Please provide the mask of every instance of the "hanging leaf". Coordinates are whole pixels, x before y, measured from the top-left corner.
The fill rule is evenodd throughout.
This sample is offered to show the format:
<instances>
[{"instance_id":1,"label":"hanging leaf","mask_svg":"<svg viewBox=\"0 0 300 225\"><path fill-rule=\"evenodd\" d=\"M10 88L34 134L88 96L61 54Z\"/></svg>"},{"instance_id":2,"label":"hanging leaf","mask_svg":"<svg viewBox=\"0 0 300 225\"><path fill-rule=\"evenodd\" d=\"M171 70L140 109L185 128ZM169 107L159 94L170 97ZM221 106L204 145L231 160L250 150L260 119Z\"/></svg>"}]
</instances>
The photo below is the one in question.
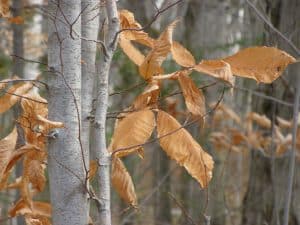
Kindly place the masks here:
<instances>
[{"instance_id":1,"label":"hanging leaf","mask_svg":"<svg viewBox=\"0 0 300 225\"><path fill-rule=\"evenodd\" d=\"M115 154L116 157L122 157L127 155L138 150L141 147L136 145L144 144L150 137L152 133L155 126L155 120L153 112L150 110L143 110L141 111L133 112L128 115L123 119L119 121L114 132L110 150L113 152L119 149L128 148L120 151Z\"/></svg>"},{"instance_id":2,"label":"hanging leaf","mask_svg":"<svg viewBox=\"0 0 300 225\"><path fill-rule=\"evenodd\" d=\"M138 96L137 96L132 105L134 111L135 110L139 110L147 108L145 107L157 108L157 103L160 91L160 89L158 81L154 80L153 79L145 89L143 93Z\"/></svg>"},{"instance_id":3,"label":"hanging leaf","mask_svg":"<svg viewBox=\"0 0 300 225\"><path fill-rule=\"evenodd\" d=\"M33 86L32 84L27 82L28 83L22 83L16 84L9 88L4 95L0 97L0 113L2 113L10 109L13 105L19 101L20 97L27 93Z\"/></svg>"},{"instance_id":4,"label":"hanging leaf","mask_svg":"<svg viewBox=\"0 0 300 225\"><path fill-rule=\"evenodd\" d=\"M51 121L47 119L48 115L47 101L43 98L37 94L28 94L21 100L21 105L23 112L21 116L19 117L18 121L21 125L24 131L25 137L26 142L36 146L44 150L45 142L45 136L49 133L51 129L58 128L62 128L64 123Z\"/></svg>"},{"instance_id":5,"label":"hanging leaf","mask_svg":"<svg viewBox=\"0 0 300 225\"><path fill-rule=\"evenodd\" d=\"M235 75L243 77L251 78L257 81L257 82L270 83L279 77L288 65L295 62L297 60L285 52L273 47L267 47L253 47L244 49L233 55L225 58L222 60L230 64L232 70Z\"/></svg>"},{"instance_id":6,"label":"hanging leaf","mask_svg":"<svg viewBox=\"0 0 300 225\"><path fill-rule=\"evenodd\" d=\"M127 171L123 163L120 159L115 157L112 161L112 184L114 188L123 200L133 206L137 206L137 198L136 196L134 186L131 177Z\"/></svg>"},{"instance_id":7,"label":"hanging leaf","mask_svg":"<svg viewBox=\"0 0 300 225\"><path fill-rule=\"evenodd\" d=\"M200 183L201 187L206 187L211 179L212 177L212 171L214 163L212 157L201 148L201 147L193 138L173 117L166 113L160 110L157 116L157 129L159 141L162 148L168 155L168 156L176 161L180 165L185 167L189 174L193 177Z\"/></svg>"},{"instance_id":8,"label":"hanging leaf","mask_svg":"<svg viewBox=\"0 0 300 225\"><path fill-rule=\"evenodd\" d=\"M23 176L28 178L28 181L32 184L32 188L38 191L39 192L43 191L44 188L46 183L46 178L44 173L45 167L45 165L41 162L38 160L33 160L27 157L26 157L23 163L24 173L23 171Z\"/></svg>"},{"instance_id":9,"label":"hanging leaf","mask_svg":"<svg viewBox=\"0 0 300 225\"><path fill-rule=\"evenodd\" d=\"M165 60L168 54L171 50L172 42L172 34L174 29L177 22L176 20L175 22L171 23L166 29L154 43L154 47L153 48L146 57L143 63L142 63L139 68L139 72L145 80L151 79L150 78L155 75L162 74L163 72L162 68L161 67L162 62Z\"/></svg>"},{"instance_id":10,"label":"hanging leaf","mask_svg":"<svg viewBox=\"0 0 300 225\"><path fill-rule=\"evenodd\" d=\"M128 40L121 35L120 34L119 41L120 47L121 47L123 51L129 58L129 59L137 65L140 66L143 62L145 58L145 57L138 49L133 46L130 40Z\"/></svg>"},{"instance_id":11,"label":"hanging leaf","mask_svg":"<svg viewBox=\"0 0 300 225\"><path fill-rule=\"evenodd\" d=\"M202 91L199 89L197 87L191 78L188 76L189 72L182 71L179 75L178 78L179 83L183 92L183 97L184 95L186 105L189 111L195 116L200 116L202 119L203 124L204 122L204 116L206 112L205 102L205 98Z\"/></svg>"},{"instance_id":12,"label":"hanging leaf","mask_svg":"<svg viewBox=\"0 0 300 225\"><path fill-rule=\"evenodd\" d=\"M194 58L192 54L185 48L179 43L174 41L172 44L171 50L173 59L180 65L184 67L193 67L196 63Z\"/></svg>"},{"instance_id":13,"label":"hanging leaf","mask_svg":"<svg viewBox=\"0 0 300 225\"><path fill-rule=\"evenodd\" d=\"M17 130L14 126L14 128L10 134L1 140L0 141L0 180L1 180L4 173L4 171L15 148L17 139Z\"/></svg>"},{"instance_id":14,"label":"hanging leaf","mask_svg":"<svg viewBox=\"0 0 300 225\"><path fill-rule=\"evenodd\" d=\"M207 74L219 79L220 79L228 83L232 86L234 85L235 79L232 73L230 65L224 61L220 60L202 60L199 64L195 65L193 69L199 72Z\"/></svg>"},{"instance_id":15,"label":"hanging leaf","mask_svg":"<svg viewBox=\"0 0 300 225\"><path fill-rule=\"evenodd\" d=\"M31 206L30 204L29 206L26 201L24 199L20 199L9 211L9 215L12 217L14 217L20 215L40 216L42 216L50 218L51 216L51 206L49 203L36 201L32 202Z\"/></svg>"},{"instance_id":16,"label":"hanging leaf","mask_svg":"<svg viewBox=\"0 0 300 225\"><path fill-rule=\"evenodd\" d=\"M127 10L120 10L119 13L120 22L122 30L123 29L136 29L134 30L125 30L120 33L121 36L129 41L135 41L139 43L149 47L152 48L154 43L154 40L148 36L148 34L141 30L136 30L142 28L140 24L135 20L134 15L133 13Z\"/></svg>"}]
</instances>

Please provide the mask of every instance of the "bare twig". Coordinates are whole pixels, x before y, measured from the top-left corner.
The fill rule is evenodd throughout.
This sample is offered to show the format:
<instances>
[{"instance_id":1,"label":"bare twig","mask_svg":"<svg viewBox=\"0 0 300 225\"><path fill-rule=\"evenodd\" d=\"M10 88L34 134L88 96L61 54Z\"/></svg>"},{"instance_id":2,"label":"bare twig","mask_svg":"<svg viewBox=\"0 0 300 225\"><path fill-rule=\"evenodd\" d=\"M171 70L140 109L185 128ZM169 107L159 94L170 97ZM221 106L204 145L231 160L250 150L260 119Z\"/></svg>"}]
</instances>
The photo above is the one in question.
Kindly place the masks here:
<instances>
[{"instance_id":1,"label":"bare twig","mask_svg":"<svg viewBox=\"0 0 300 225\"><path fill-rule=\"evenodd\" d=\"M48 89L48 85L44 82L38 80L32 79L13 79L15 80L0 81L0 83L9 83L24 82L36 82L42 84Z\"/></svg>"},{"instance_id":2,"label":"bare twig","mask_svg":"<svg viewBox=\"0 0 300 225\"><path fill-rule=\"evenodd\" d=\"M41 101L28 97L20 95L13 93L8 92L4 90L0 90L9 95L11 95L16 96L22 98L35 102L43 104L49 104L47 102Z\"/></svg>"},{"instance_id":3,"label":"bare twig","mask_svg":"<svg viewBox=\"0 0 300 225\"><path fill-rule=\"evenodd\" d=\"M293 107L294 104L292 103L281 100L272 96L266 95L260 92L259 92L252 90L242 87L235 85L233 88L237 90L244 91L262 98L278 103L288 107Z\"/></svg>"}]
</instances>

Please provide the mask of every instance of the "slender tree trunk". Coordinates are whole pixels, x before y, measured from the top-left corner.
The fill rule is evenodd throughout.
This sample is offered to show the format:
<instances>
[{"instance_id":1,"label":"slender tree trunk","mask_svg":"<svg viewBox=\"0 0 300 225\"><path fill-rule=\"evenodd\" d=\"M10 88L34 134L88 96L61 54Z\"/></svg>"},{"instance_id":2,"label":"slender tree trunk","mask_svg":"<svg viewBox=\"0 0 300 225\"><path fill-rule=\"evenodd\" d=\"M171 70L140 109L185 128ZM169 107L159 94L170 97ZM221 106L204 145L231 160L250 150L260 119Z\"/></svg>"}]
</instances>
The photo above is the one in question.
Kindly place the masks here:
<instances>
[{"instance_id":1,"label":"slender tree trunk","mask_svg":"<svg viewBox=\"0 0 300 225\"><path fill-rule=\"evenodd\" d=\"M99 167L98 172L99 196L101 203L99 207L99 224L104 225L111 225L111 221L110 184L110 167L111 159L110 155L107 150L106 143L106 116L108 104L108 81L110 68L113 55L116 48L117 40L115 37L119 29L119 22L117 8L115 0L105 0L107 17L108 25L108 32L106 36L104 53L100 60L100 66L99 73L97 81L98 83L97 87L98 87L96 98L96 106L93 137L95 142L93 145L94 149L92 151L97 153Z\"/></svg>"},{"instance_id":2,"label":"slender tree trunk","mask_svg":"<svg viewBox=\"0 0 300 225\"><path fill-rule=\"evenodd\" d=\"M13 54L17 56L24 57L24 45L23 41L24 37L24 25L12 24L13 36ZM23 78L24 76L24 61L19 58L15 57L14 62L12 69L12 74L13 76L17 75L18 77ZM22 1L17 0L13 0L12 3L12 11L13 17L21 16L23 4ZM18 134L18 138L16 148L17 149L22 146L23 146L25 142L24 137L23 131L20 125L16 123ZM21 162L18 162L16 166L15 174L16 178L22 175L22 166ZM26 224L23 217L17 217L15 221L14 219L12 224L22 225ZM17 118L20 113L21 109L21 107L19 106L15 106L14 109L15 118ZM19 200L20 196L19 192L17 190L15 193L16 201Z\"/></svg>"},{"instance_id":3,"label":"slender tree trunk","mask_svg":"<svg viewBox=\"0 0 300 225\"><path fill-rule=\"evenodd\" d=\"M81 49L82 73L82 91L81 95L83 100L81 104L82 116L82 143L86 153L88 152L90 144L90 114L92 109L93 91L93 86L95 81L96 69L95 65L96 57L96 51L97 47L95 42L91 41L82 40L81 45L82 51ZM99 11L98 7L99 1L97 0L82 0L82 10L84 10L82 14L81 20L82 32L82 36L90 40L97 40L98 35L99 23L98 15ZM88 160L88 154L86 158Z\"/></svg>"},{"instance_id":4,"label":"slender tree trunk","mask_svg":"<svg viewBox=\"0 0 300 225\"><path fill-rule=\"evenodd\" d=\"M85 184L86 170L83 157L85 155L80 145L80 130L81 82L81 40L74 35L74 31L79 34L81 33L81 0L75 0L71 1L65 0L49 0L49 13L51 14L49 20L49 44L48 59L49 67L51 71L48 76L49 82L49 119L64 122L65 128L58 131L49 140L48 151L49 167L50 191L52 207L52 215L53 225L61 225L65 224L80 225L87 224L88 220L87 211L88 210L86 188ZM73 24L72 27L67 24ZM71 35L76 38L73 39Z\"/></svg>"}]
</instances>

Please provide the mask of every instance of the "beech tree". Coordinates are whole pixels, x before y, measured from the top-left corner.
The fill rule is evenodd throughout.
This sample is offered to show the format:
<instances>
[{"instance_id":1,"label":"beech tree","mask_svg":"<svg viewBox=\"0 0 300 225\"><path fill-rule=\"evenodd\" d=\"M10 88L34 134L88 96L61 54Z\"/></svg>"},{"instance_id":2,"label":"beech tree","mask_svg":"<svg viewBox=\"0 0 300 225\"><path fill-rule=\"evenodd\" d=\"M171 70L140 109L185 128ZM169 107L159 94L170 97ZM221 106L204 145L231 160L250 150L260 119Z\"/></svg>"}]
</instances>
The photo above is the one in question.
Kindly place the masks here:
<instances>
[{"instance_id":1,"label":"beech tree","mask_svg":"<svg viewBox=\"0 0 300 225\"><path fill-rule=\"evenodd\" d=\"M295 58L287 53L274 47L258 46L245 48L229 56L215 59L203 59L198 62L189 50L173 38L173 33L178 25L178 20L173 21L162 30L158 37L153 37L145 30L164 12L181 1L173 3L157 12L151 22L143 27L135 18L134 14L126 9L118 10L116 0L97 1L93 0L49 0L46 15L48 19L48 52L47 63L41 63L46 69L46 83L39 78L23 80L17 77L1 80L0 89L4 93L0 98L0 113L4 113L19 104L22 110L16 119L16 124L23 129L25 143L21 146L16 146L17 138L22 135L15 125L8 135L0 141L0 190L17 189L20 194L19 200L11 206L8 213L10 218L24 216L27 225L94 224L111 225L111 184L130 209L138 209L139 203L132 178L123 161L125 157L137 155L143 158L145 145L157 142L168 157L185 170L199 184L199 188L206 189L214 175L213 171L215 162L212 156L192 135L187 129L189 125L197 123L203 129L207 123L207 115L214 111L213 124L224 122L220 116L240 125L247 135L232 129L211 133L210 140L216 148L229 148L239 153L241 145L261 149L272 138L278 145L275 153L279 155L287 151L286 145L296 146L297 124L294 117L293 139L283 136L280 126L276 128L276 138L264 137L252 129L253 124L270 129L273 123L263 115L251 111L245 119L245 126L241 125L242 118L222 102L225 91L234 87L236 77L248 78L260 83L269 84L281 76L287 66L296 62ZM115 124L109 146L106 127L109 91L109 79L113 57L118 46L136 68L146 87L127 107L115 113ZM182 94L187 112L183 114L186 122L181 123L173 109L164 106L162 93L167 82L176 83L180 88L180 92L171 94ZM190 74L210 76L223 86L223 91L217 100L208 107L204 92L196 84ZM50 195L51 203L37 200L36 195L44 190L46 185L46 166L49 172ZM9 15L9 1L2 1L0 14L12 23L16 23L16 16ZM22 175L13 181L10 176L18 161L22 161L23 166ZM178 65L167 74L163 64L169 58ZM90 215L90 202L95 203L97 210L96 220ZM44 86L47 99L42 97L42 92L33 91L35 86ZM283 126L291 127L292 122L279 118L277 122ZM97 176L97 189L89 182ZM169 192L170 197L180 206L175 197ZM295 104L295 116L298 111L298 104ZM23 56L19 56L19 60L27 61ZM96 58L97 48L100 55ZM226 138L231 134L231 139Z\"/></svg>"}]
</instances>

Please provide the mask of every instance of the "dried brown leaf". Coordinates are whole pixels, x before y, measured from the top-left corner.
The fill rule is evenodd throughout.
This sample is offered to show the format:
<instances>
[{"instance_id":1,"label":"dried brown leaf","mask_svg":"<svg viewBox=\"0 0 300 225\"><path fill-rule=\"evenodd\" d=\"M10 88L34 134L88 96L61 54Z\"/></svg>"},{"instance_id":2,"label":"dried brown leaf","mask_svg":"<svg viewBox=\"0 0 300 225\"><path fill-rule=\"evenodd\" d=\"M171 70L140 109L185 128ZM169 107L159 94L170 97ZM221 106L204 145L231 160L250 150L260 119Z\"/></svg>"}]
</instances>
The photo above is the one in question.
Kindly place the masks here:
<instances>
[{"instance_id":1,"label":"dried brown leaf","mask_svg":"<svg viewBox=\"0 0 300 225\"><path fill-rule=\"evenodd\" d=\"M150 110L143 110L131 113L123 119L119 121L114 132L113 139L111 145L111 151L113 152L120 149L121 151L116 152L115 157L122 157L127 155L138 150L140 146L137 146L145 143L150 137L152 133L155 126L155 120L153 112ZM124 148L130 148L128 149L121 150Z\"/></svg>"},{"instance_id":2,"label":"dried brown leaf","mask_svg":"<svg viewBox=\"0 0 300 225\"><path fill-rule=\"evenodd\" d=\"M120 47L121 47L123 51L129 58L129 59L137 65L140 66L143 62L145 58L145 56L134 46L133 45L130 40L127 39L122 36L124 35L120 35L119 40Z\"/></svg>"},{"instance_id":3,"label":"dried brown leaf","mask_svg":"<svg viewBox=\"0 0 300 225\"><path fill-rule=\"evenodd\" d=\"M222 60L230 64L232 70L235 75L243 77L251 78L259 82L268 83L272 82L279 77L288 65L295 62L295 58L294 58L285 52L273 47L267 47L253 47L244 49L233 55L225 58Z\"/></svg>"},{"instance_id":4,"label":"dried brown leaf","mask_svg":"<svg viewBox=\"0 0 300 225\"><path fill-rule=\"evenodd\" d=\"M284 119L280 117L277 116L276 118L279 126L281 128L285 128L289 129L292 128L292 122Z\"/></svg>"},{"instance_id":5,"label":"dried brown leaf","mask_svg":"<svg viewBox=\"0 0 300 225\"><path fill-rule=\"evenodd\" d=\"M213 122L219 122L219 120L224 121L226 120L223 120L227 118L231 119L238 124L241 124L241 118L228 106L224 104L220 103L219 103L215 113L214 120L218 120ZM218 103L213 103L209 106L213 107Z\"/></svg>"},{"instance_id":6,"label":"dried brown leaf","mask_svg":"<svg viewBox=\"0 0 300 225\"><path fill-rule=\"evenodd\" d=\"M17 137L17 130L14 126L14 128L10 134L1 140L0 141L0 181L5 171L5 169L14 150L16 145Z\"/></svg>"},{"instance_id":7,"label":"dried brown leaf","mask_svg":"<svg viewBox=\"0 0 300 225\"><path fill-rule=\"evenodd\" d=\"M36 146L40 148L40 149L44 149L45 143L45 136L49 133L51 129L55 128L59 128L63 127L63 123L51 121L47 119L48 115L47 101L43 98L37 94L26 94L24 99L22 99L21 104L23 112L21 116L19 117L18 121L21 125L24 131L25 137L26 142Z\"/></svg>"},{"instance_id":8,"label":"dried brown leaf","mask_svg":"<svg viewBox=\"0 0 300 225\"><path fill-rule=\"evenodd\" d=\"M194 66L194 70L198 71L199 72L207 74L219 79L220 79L228 83L232 86L234 85L235 81L235 79L232 73L231 69L230 64L229 64L222 60L202 60L200 63Z\"/></svg>"},{"instance_id":9,"label":"dried brown leaf","mask_svg":"<svg viewBox=\"0 0 300 225\"><path fill-rule=\"evenodd\" d=\"M27 82L28 83L22 83L16 84L9 88L4 95L0 97L0 113L2 113L10 109L20 98L19 96L22 96L28 92L33 86L32 84Z\"/></svg>"},{"instance_id":10,"label":"dried brown leaf","mask_svg":"<svg viewBox=\"0 0 300 225\"><path fill-rule=\"evenodd\" d=\"M131 177L127 171L122 161L118 158L114 158L112 162L112 184L114 188L123 200L133 206L137 206L137 198L136 196L134 186Z\"/></svg>"},{"instance_id":11,"label":"dried brown leaf","mask_svg":"<svg viewBox=\"0 0 300 225\"><path fill-rule=\"evenodd\" d=\"M149 52L144 61L139 67L139 71L143 78L146 80L150 79L151 77L155 75L162 74L163 72L162 68L161 67L162 62L165 60L168 54L171 50L172 42L172 34L174 29L177 22L176 20L175 22L171 23L166 29L154 43L154 45L153 49Z\"/></svg>"},{"instance_id":12,"label":"dried brown leaf","mask_svg":"<svg viewBox=\"0 0 300 225\"><path fill-rule=\"evenodd\" d=\"M23 171L23 176L28 178L28 181L32 184L32 188L38 191L39 192L43 191L44 188L46 183L46 178L44 173L45 167L45 166L43 163L38 160L33 160L30 158L26 157L24 160L23 164L23 168L24 172Z\"/></svg>"},{"instance_id":13,"label":"dried brown leaf","mask_svg":"<svg viewBox=\"0 0 300 225\"><path fill-rule=\"evenodd\" d=\"M196 63L193 55L185 48L179 43L174 41L172 44L171 50L173 58L178 64L184 67L193 67Z\"/></svg>"},{"instance_id":14,"label":"dried brown leaf","mask_svg":"<svg viewBox=\"0 0 300 225\"><path fill-rule=\"evenodd\" d=\"M140 24L135 20L134 15L133 13L127 10L120 10L119 13L121 28L124 29L135 29L135 30L125 30L120 33L122 37L130 41L134 41L149 47L152 48L154 43L154 40L148 36L149 35L142 30L137 30L136 29L140 29L142 28Z\"/></svg>"},{"instance_id":15,"label":"dried brown leaf","mask_svg":"<svg viewBox=\"0 0 300 225\"><path fill-rule=\"evenodd\" d=\"M183 92L183 97L184 95L186 105L189 111L195 116L200 116L202 119L203 124L204 122L204 116L206 112L205 102L205 98L202 91L199 89L197 87L191 78L188 76L189 72L182 71L179 75L178 78L179 83Z\"/></svg>"},{"instance_id":16,"label":"dried brown leaf","mask_svg":"<svg viewBox=\"0 0 300 225\"><path fill-rule=\"evenodd\" d=\"M165 112L159 110L157 117L157 128L158 136L160 140L160 145L170 158L174 159L179 165L184 166L188 173L198 181L202 187L206 187L211 179L212 177L212 172L214 163L212 157L201 148L201 147L185 129L171 116Z\"/></svg>"},{"instance_id":17,"label":"dried brown leaf","mask_svg":"<svg viewBox=\"0 0 300 225\"><path fill-rule=\"evenodd\" d=\"M152 80L150 84L146 87L143 93L137 96L132 105L133 110L139 110L147 108L145 107L157 108L157 103L159 95L160 89L159 84L154 80Z\"/></svg>"},{"instance_id":18,"label":"dried brown leaf","mask_svg":"<svg viewBox=\"0 0 300 225\"><path fill-rule=\"evenodd\" d=\"M41 216L50 218L51 216L51 206L50 204L45 202L35 201L30 204L27 203L24 199L20 199L9 211L9 215L12 217L14 217L20 215L37 216Z\"/></svg>"},{"instance_id":19,"label":"dried brown leaf","mask_svg":"<svg viewBox=\"0 0 300 225\"><path fill-rule=\"evenodd\" d=\"M253 112L250 112L247 117L247 119L256 123L260 126L264 128L270 129L271 127L271 123L270 119L265 116L266 115L261 115L257 113Z\"/></svg>"}]
</instances>

